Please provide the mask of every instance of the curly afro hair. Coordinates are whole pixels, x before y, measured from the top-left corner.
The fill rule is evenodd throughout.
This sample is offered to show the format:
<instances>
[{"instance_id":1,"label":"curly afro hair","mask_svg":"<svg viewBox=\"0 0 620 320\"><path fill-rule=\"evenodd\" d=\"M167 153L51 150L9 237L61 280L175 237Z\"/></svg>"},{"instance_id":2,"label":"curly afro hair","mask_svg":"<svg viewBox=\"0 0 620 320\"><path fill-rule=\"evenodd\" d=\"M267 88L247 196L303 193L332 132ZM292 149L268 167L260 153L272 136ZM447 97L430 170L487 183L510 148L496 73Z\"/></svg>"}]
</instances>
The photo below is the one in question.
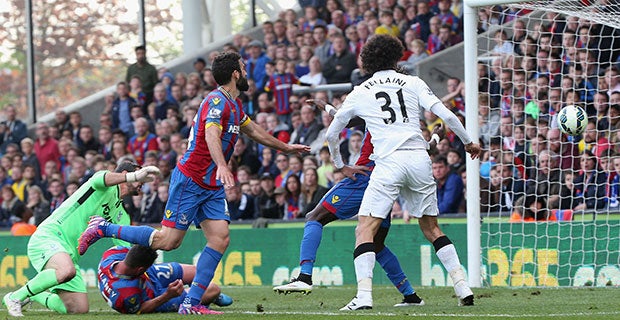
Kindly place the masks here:
<instances>
[{"instance_id":1,"label":"curly afro hair","mask_svg":"<svg viewBox=\"0 0 620 320\"><path fill-rule=\"evenodd\" d=\"M212 66L212 70L213 76L215 80L218 85L222 85L226 84L230 82L232 78L232 74L235 70L241 72L239 61L241 57L238 53L234 52L225 52L218 55L214 60Z\"/></svg>"},{"instance_id":2,"label":"curly afro hair","mask_svg":"<svg viewBox=\"0 0 620 320\"><path fill-rule=\"evenodd\" d=\"M392 70L396 69L397 63L403 55L404 48L400 40L394 36L388 35L375 35L369 39L362 49L361 56L362 64L362 68L366 73L371 75L378 71L385 70Z\"/></svg>"}]
</instances>

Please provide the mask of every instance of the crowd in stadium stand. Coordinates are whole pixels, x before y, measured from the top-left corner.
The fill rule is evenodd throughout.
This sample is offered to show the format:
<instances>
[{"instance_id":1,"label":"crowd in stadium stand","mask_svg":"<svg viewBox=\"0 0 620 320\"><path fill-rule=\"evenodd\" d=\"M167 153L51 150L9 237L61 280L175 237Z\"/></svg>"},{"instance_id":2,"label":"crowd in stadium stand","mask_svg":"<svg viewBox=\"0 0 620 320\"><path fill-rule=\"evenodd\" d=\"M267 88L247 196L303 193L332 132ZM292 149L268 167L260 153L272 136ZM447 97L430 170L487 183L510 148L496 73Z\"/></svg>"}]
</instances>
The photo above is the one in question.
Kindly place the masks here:
<instances>
[{"instance_id":1,"label":"crowd in stadium stand","mask_svg":"<svg viewBox=\"0 0 620 320\"><path fill-rule=\"evenodd\" d=\"M496 25L514 23L493 33L492 59L478 64L479 81L480 139L486 150L481 163L481 211L500 212L516 221L567 219L562 210L617 208L620 165L620 77L618 73L618 51L608 50L619 37L617 30L576 18L549 13L535 26L527 25L526 11L497 6L479 9L479 34ZM245 59L250 89L241 96L244 110L253 120L283 142L309 144L313 152L302 156L281 154L245 139L238 140L230 165L239 185L226 191L232 221L261 218L290 220L302 218L343 175L333 168L324 136L332 118L304 103L309 98L329 100L327 92L298 95L292 92L293 85L312 86L335 83L361 83L366 77L358 68L361 47L372 34L391 34L401 38L406 49L400 64L406 69L462 40L462 1L318 0L300 2L304 11L285 10L277 20L262 23L263 40L239 34L221 50L237 50ZM144 186L143 195L127 198L123 204L136 223L160 223L164 210L170 173L186 148L191 124L204 96L217 86L209 67L217 52L195 59L194 72L173 74L164 68L157 69L148 63L145 47L137 47L135 64L128 67L126 79L116 85L116 93L107 95L98 133L82 122L81 113L57 110L53 124L37 123L35 137L28 138L25 124L15 118L14 107L4 107L6 120L0 127L2 203L0 209L0 226L38 224L97 170L112 169L119 160L131 159L142 165L157 165L163 177ZM441 215L465 211L465 153L459 140L448 129L433 155L433 172L438 182L438 196ZM558 130L554 117L562 106L580 103L591 117L583 137L569 137ZM343 130L341 150L349 165L356 163L364 137L363 126ZM448 94L441 99L464 121L464 83L456 77L446 80ZM427 112L421 121L427 140L439 119ZM338 106L347 94L335 92L329 103ZM393 217L407 216L399 203L394 204Z\"/></svg>"}]
</instances>

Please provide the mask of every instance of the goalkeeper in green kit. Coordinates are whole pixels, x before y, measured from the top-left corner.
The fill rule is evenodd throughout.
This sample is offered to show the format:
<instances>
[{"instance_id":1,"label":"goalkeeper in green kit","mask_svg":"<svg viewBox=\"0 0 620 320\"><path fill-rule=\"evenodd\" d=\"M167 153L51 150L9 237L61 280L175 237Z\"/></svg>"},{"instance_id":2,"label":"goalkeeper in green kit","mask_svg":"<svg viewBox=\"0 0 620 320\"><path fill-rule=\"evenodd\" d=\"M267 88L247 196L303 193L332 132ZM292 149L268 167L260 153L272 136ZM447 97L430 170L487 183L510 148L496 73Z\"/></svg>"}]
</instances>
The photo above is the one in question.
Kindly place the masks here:
<instances>
[{"instance_id":1,"label":"goalkeeper in green kit","mask_svg":"<svg viewBox=\"0 0 620 320\"><path fill-rule=\"evenodd\" d=\"M28 258L38 274L19 289L4 296L3 302L11 316L22 316L22 305L30 300L38 302L50 309L60 313L85 313L89 310L86 286L81 275L80 268L77 262L80 256L77 251L78 239L87 226L91 216L98 215L115 224L130 225L130 217L125 211L121 200L124 196L137 194L143 182L151 181L160 172L157 167L150 166L142 168L131 162L123 162L117 166L115 172L105 171L98 172L86 182L42 223L31 237L28 244Z\"/></svg>"}]
</instances>

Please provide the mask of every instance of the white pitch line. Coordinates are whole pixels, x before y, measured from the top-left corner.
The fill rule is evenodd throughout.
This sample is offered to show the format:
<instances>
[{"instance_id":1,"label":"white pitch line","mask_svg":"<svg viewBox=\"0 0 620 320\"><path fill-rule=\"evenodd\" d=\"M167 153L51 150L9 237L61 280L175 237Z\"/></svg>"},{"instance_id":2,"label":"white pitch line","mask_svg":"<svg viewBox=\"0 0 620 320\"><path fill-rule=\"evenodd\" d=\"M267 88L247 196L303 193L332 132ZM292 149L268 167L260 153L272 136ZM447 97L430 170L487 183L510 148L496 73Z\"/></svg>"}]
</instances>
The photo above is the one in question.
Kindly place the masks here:
<instances>
[{"instance_id":1,"label":"white pitch line","mask_svg":"<svg viewBox=\"0 0 620 320\"><path fill-rule=\"evenodd\" d=\"M406 316L415 317L465 317L469 318L478 317L494 317L517 318L531 318L554 317L594 316L603 316L620 315L620 311L614 311L610 312L596 312L588 313L584 312L572 313L538 314L522 314L518 315L512 314L482 314L442 313L438 314L434 313L423 313L409 312ZM377 312L367 311L352 311L332 312L328 311L324 312L312 311L267 311L263 312L249 311L229 311L223 310L225 314L238 314L259 315L263 314L270 315L310 315L333 316L344 316L348 315L363 316L374 316L401 317L406 314L401 313ZM48 309L36 308L24 309L24 311L39 312L51 311ZM121 314L113 310L92 310L91 312Z\"/></svg>"},{"instance_id":2,"label":"white pitch line","mask_svg":"<svg viewBox=\"0 0 620 320\"><path fill-rule=\"evenodd\" d=\"M558 317L581 316L615 315L620 315L620 311L615 312L578 313L552 314L523 314L519 315L509 314L454 314L442 313L438 314L426 313L408 313L407 316L416 317L416 316L433 317L505 317L509 318L540 317ZM337 316L351 315L360 316L396 316L400 317L405 315L401 314L378 312L370 312L366 311L354 311L332 312L295 312L277 311L255 312L250 311L238 312L223 312L228 313L236 313L258 315L262 314L283 315L314 315Z\"/></svg>"}]
</instances>

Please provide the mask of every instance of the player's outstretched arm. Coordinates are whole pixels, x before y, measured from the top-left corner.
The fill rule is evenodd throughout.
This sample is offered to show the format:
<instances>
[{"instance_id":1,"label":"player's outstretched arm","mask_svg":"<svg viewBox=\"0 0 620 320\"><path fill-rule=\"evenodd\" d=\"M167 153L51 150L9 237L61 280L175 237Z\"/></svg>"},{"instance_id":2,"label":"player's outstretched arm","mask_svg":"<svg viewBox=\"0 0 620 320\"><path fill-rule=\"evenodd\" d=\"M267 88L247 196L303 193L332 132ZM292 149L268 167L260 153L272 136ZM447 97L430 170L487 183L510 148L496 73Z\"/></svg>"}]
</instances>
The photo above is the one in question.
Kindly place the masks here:
<instances>
[{"instance_id":1,"label":"player's outstretched arm","mask_svg":"<svg viewBox=\"0 0 620 320\"><path fill-rule=\"evenodd\" d=\"M159 307L171 299L181 295L184 289L183 281L179 279L169 284L165 292L162 294L150 300L146 301L142 303L138 312L140 314L152 313Z\"/></svg>"},{"instance_id":2,"label":"player's outstretched arm","mask_svg":"<svg viewBox=\"0 0 620 320\"><path fill-rule=\"evenodd\" d=\"M442 119L461 140L465 144L465 149L470 155L472 159L477 159L481 151L479 144L473 142L466 131L462 124L452 111L445 107L444 103L436 103L431 107L430 111Z\"/></svg>"},{"instance_id":3,"label":"player's outstretched arm","mask_svg":"<svg viewBox=\"0 0 620 320\"><path fill-rule=\"evenodd\" d=\"M267 132L261 127L254 122L250 121L247 125L241 127L240 131L247 135L252 139L268 147L276 149L285 153L306 153L310 151L310 147L308 146L297 144L287 144L277 139Z\"/></svg>"},{"instance_id":4,"label":"player's outstretched arm","mask_svg":"<svg viewBox=\"0 0 620 320\"><path fill-rule=\"evenodd\" d=\"M160 171L157 167L153 166L148 166L138 170L134 172L123 172L119 173L115 172L107 172L104 179L105 185L109 187L112 186L127 182L148 182L153 181L156 176L160 175Z\"/></svg>"}]
</instances>

